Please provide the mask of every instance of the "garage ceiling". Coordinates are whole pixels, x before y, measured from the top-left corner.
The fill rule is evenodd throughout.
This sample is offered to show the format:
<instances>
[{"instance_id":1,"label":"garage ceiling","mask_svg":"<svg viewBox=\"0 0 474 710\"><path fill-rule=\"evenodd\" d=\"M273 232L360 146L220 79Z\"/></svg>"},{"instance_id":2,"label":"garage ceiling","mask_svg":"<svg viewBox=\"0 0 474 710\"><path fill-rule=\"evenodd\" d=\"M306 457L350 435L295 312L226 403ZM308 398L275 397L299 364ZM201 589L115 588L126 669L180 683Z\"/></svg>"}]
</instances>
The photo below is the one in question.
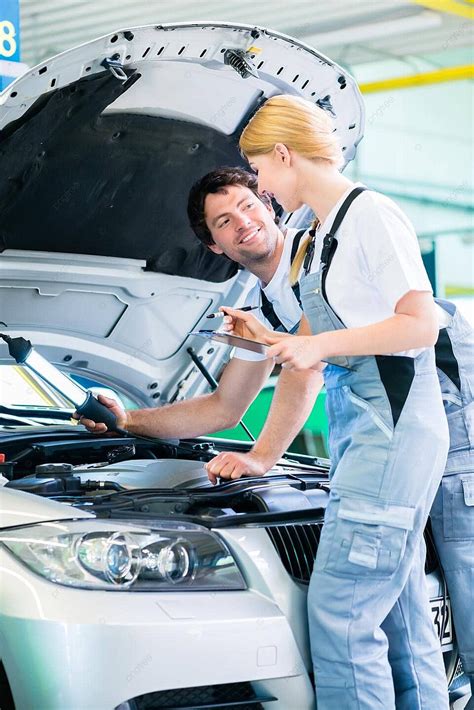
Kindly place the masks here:
<instances>
[{"instance_id":1,"label":"garage ceiling","mask_svg":"<svg viewBox=\"0 0 474 710\"><path fill-rule=\"evenodd\" d=\"M425 3L413 1L379 0L259 0L241 0L233 4L219 0L95 0L20 0L22 31L22 60L32 66L54 54L116 29L139 25L196 20L224 20L268 27L298 38L315 47L343 65L349 66L395 57L409 57L435 53L454 48L472 46L473 34L473 22L466 17L472 5L468 0L440 0ZM425 6L451 8L451 13L430 9Z\"/></svg>"}]
</instances>

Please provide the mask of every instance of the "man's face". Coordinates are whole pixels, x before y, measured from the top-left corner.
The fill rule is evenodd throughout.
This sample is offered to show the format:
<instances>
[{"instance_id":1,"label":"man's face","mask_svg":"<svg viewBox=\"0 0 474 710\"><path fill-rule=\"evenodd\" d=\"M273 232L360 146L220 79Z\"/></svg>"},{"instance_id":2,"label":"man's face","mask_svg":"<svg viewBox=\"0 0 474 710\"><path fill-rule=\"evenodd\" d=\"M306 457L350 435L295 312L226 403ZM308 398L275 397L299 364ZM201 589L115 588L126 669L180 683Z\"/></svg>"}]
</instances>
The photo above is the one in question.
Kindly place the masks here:
<instances>
[{"instance_id":1,"label":"man's face","mask_svg":"<svg viewBox=\"0 0 474 710\"><path fill-rule=\"evenodd\" d=\"M224 254L231 259L247 267L251 270L252 264L272 256L274 252L281 233L274 221L274 211L270 206L266 206L249 188L238 185L228 185L220 192L207 195L204 203L205 221L215 243L208 247L217 254Z\"/></svg>"}]
</instances>

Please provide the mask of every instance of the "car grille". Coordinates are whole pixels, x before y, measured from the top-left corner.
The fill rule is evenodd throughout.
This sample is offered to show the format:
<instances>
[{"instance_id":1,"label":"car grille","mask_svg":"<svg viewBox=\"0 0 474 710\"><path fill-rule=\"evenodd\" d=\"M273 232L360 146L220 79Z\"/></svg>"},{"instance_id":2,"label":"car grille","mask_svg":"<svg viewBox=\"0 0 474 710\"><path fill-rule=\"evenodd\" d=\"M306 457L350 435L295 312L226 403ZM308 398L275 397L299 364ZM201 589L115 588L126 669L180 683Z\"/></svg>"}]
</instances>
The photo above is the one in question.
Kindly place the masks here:
<instances>
[{"instance_id":1,"label":"car grille","mask_svg":"<svg viewBox=\"0 0 474 710\"><path fill-rule=\"evenodd\" d=\"M323 522L321 517L321 522L283 525L268 527L266 529L287 571L293 579L301 583L308 584L312 573L314 561L319 542Z\"/></svg>"},{"instance_id":2,"label":"car grille","mask_svg":"<svg viewBox=\"0 0 474 710\"><path fill-rule=\"evenodd\" d=\"M305 584L309 583L320 538L323 523L322 519L317 523L293 524L268 527L266 529L275 547L282 562L290 576L297 581ZM425 573L428 574L439 568L439 562L434 545L429 520L425 533L425 539L427 550L425 565Z\"/></svg>"},{"instance_id":3,"label":"car grille","mask_svg":"<svg viewBox=\"0 0 474 710\"><path fill-rule=\"evenodd\" d=\"M235 683L174 689L150 693L136 697L127 703L132 710L156 710L160 709L187 710L209 709L216 708L228 710L232 709L241 710L263 710L262 704L278 700L269 694L256 694L250 682Z\"/></svg>"}]
</instances>

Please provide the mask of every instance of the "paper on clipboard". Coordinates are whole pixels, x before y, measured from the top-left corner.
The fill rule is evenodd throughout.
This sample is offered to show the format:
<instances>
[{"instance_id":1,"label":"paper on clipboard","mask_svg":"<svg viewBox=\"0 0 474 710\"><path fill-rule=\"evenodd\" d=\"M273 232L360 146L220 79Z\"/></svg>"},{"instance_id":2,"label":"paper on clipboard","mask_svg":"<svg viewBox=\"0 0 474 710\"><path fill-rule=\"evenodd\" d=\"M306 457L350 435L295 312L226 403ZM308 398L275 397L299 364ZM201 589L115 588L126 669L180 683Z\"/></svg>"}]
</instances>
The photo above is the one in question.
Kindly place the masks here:
<instances>
[{"instance_id":1,"label":"paper on clipboard","mask_svg":"<svg viewBox=\"0 0 474 710\"><path fill-rule=\"evenodd\" d=\"M209 330L190 331L189 335L193 335L202 337L224 344L234 347L245 349L254 352L262 354L266 354L267 350L269 346L265 344L249 339L217 331Z\"/></svg>"}]
</instances>

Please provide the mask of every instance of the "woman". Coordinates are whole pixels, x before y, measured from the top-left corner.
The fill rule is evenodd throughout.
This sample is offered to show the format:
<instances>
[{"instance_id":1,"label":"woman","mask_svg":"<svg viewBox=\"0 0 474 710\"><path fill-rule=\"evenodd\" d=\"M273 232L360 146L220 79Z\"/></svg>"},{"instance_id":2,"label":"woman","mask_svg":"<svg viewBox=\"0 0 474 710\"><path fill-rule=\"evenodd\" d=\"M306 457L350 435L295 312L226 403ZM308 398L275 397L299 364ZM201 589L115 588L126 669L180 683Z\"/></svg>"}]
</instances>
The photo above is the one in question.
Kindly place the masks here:
<instances>
[{"instance_id":1,"label":"woman","mask_svg":"<svg viewBox=\"0 0 474 710\"><path fill-rule=\"evenodd\" d=\"M226 328L269 343L268 356L288 369L324 368L331 458L331 493L308 596L310 635L315 675L318 710L416 708L443 710L449 706L440 646L431 620L424 574L423 529L447 459L448 435L432 349L438 335L438 323L431 290L411 224L395 204L383 196L351 182L338 171L344 160L331 120L325 112L304 99L285 95L270 98L251 120L241 135L240 148L258 175L259 192L271 192L288 213L308 204L320 220L298 261L302 272L300 291L305 316L298 336L280 336L266 330L251 315L227 308Z\"/></svg>"}]
</instances>

